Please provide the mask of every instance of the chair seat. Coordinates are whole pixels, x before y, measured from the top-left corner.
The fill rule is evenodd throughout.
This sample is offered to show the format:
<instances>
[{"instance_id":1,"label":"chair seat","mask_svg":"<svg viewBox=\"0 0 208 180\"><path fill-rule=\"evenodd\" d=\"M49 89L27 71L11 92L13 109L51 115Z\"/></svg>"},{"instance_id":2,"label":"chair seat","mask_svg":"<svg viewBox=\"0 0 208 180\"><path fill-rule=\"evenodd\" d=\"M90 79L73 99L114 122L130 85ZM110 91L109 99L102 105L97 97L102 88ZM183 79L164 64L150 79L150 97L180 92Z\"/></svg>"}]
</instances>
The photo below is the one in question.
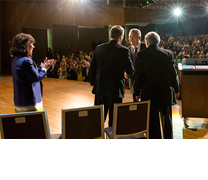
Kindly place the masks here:
<instances>
[{"instance_id":1,"label":"chair seat","mask_svg":"<svg viewBox=\"0 0 208 180\"><path fill-rule=\"evenodd\" d=\"M112 129L112 127L108 127L104 129L106 134L107 134L107 135L111 140L113 138Z\"/></svg>"},{"instance_id":2,"label":"chair seat","mask_svg":"<svg viewBox=\"0 0 208 180\"><path fill-rule=\"evenodd\" d=\"M138 135L133 135L120 137L116 137L116 139L146 139L146 137L142 134L136 134ZM106 129L105 127L105 132L110 139L113 139L113 135L112 130L113 132L113 127L107 127Z\"/></svg>"},{"instance_id":3,"label":"chair seat","mask_svg":"<svg viewBox=\"0 0 208 180\"><path fill-rule=\"evenodd\" d=\"M51 134L51 139L62 139L62 134L61 133L59 134Z\"/></svg>"}]
</instances>

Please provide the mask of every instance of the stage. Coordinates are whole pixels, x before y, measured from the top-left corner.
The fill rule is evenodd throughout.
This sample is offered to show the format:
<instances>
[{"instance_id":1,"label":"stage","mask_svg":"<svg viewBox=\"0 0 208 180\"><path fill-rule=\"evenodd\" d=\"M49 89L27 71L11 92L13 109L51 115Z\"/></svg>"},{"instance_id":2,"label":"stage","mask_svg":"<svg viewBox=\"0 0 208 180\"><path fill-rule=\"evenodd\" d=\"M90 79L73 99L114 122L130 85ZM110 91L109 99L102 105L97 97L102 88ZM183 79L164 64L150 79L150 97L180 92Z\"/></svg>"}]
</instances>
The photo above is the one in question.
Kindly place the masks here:
<instances>
[{"instance_id":1,"label":"stage","mask_svg":"<svg viewBox=\"0 0 208 180\"><path fill-rule=\"evenodd\" d=\"M43 81L43 106L47 113L49 123L50 133L52 134L57 133L61 133L61 108L73 108L89 106L94 106L94 96L91 92L93 87L87 82L76 81L64 79L46 78ZM13 87L12 76L0 76L0 114L15 113L14 109L13 96ZM179 100L176 102L179 104L172 106L173 112L173 135L174 139L182 139L184 135L182 135L184 124L183 120L179 114L179 110L181 105L181 101ZM204 119L200 118L192 118L194 119L189 119L188 124L194 127L200 127L204 123ZM125 96L122 102L132 102L132 96L129 89L125 89ZM104 125L107 126L107 120Z\"/></svg>"}]
</instances>

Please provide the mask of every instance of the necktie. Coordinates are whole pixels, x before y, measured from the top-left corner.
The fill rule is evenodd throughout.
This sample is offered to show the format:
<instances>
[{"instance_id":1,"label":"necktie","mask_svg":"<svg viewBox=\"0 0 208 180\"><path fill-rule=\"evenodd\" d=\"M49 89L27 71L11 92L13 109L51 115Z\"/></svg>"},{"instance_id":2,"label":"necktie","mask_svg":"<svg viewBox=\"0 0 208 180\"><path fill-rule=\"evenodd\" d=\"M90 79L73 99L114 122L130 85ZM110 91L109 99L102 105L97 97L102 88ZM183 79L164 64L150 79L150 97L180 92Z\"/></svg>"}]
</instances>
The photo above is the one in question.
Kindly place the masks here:
<instances>
[{"instance_id":1,"label":"necktie","mask_svg":"<svg viewBox=\"0 0 208 180\"><path fill-rule=\"evenodd\" d=\"M86 68L86 76L88 76L89 68Z\"/></svg>"},{"instance_id":2,"label":"necktie","mask_svg":"<svg viewBox=\"0 0 208 180\"><path fill-rule=\"evenodd\" d=\"M135 64L137 52L137 47L134 47L133 60L133 65L135 68Z\"/></svg>"}]
</instances>

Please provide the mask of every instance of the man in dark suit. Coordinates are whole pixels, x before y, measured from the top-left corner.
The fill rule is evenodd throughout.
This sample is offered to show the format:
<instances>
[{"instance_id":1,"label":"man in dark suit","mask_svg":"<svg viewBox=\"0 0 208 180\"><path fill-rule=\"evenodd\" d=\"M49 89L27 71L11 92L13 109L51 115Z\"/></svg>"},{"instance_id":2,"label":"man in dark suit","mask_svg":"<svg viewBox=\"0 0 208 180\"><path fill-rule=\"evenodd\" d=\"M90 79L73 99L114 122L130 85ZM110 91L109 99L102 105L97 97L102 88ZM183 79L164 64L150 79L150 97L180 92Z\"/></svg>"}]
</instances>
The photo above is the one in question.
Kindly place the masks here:
<instances>
[{"instance_id":1,"label":"man in dark suit","mask_svg":"<svg viewBox=\"0 0 208 180\"><path fill-rule=\"evenodd\" d=\"M82 75L83 79L85 82L89 82L89 73L90 63L88 62L86 62L86 64L84 68L82 70Z\"/></svg>"},{"instance_id":2,"label":"man in dark suit","mask_svg":"<svg viewBox=\"0 0 208 180\"><path fill-rule=\"evenodd\" d=\"M168 50L158 47L160 41L160 37L157 33L153 32L149 32L145 37L145 43L147 48L142 51L138 53L137 57L135 73L135 93L137 101L141 92L141 100L151 100L150 112L149 133L149 137L152 139L157 139L162 137L168 139L173 138L172 127L172 110L171 106L176 104L176 99L179 95L179 87L177 74L174 65L174 58L172 52Z\"/></svg>"},{"instance_id":3,"label":"man in dark suit","mask_svg":"<svg viewBox=\"0 0 208 180\"><path fill-rule=\"evenodd\" d=\"M95 96L95 105L104 104L104 114L105 120L109 109L109 127L112 126L113 116L113 109L114 103L122 103L122 99L124 96L125 85L124 80L124 71L129 75L134 74L134 68L130 57L130 53L129 49L121 45L123 38L124 34L124 30L121 26L117 25L112 27L110 32L112 41L97 46L94 52L92 60L90 67L90 74L89 72L90 80L90 84L94 86L92 92Z\"/></svg>"},{"instance_id":4,"label":"man in dark suit","mask_svg":"<svg viewBox=\"0 0 208 180\"><path fill-rule=\"evenodd\" d=\"M131 53L131 58L135 69L136 57L137 57L137 53L146 48L145 43L143 42L141 42L141 31L139 29L133 28L135 29L131 29L129 33L129 41L131 45L129 48ZM133 97L133 101L136 102L136 99L134 93L134 88L135 78L133 75L129 80L129 84L130 92L132 93Z\"/></svg>"}]
</instances>

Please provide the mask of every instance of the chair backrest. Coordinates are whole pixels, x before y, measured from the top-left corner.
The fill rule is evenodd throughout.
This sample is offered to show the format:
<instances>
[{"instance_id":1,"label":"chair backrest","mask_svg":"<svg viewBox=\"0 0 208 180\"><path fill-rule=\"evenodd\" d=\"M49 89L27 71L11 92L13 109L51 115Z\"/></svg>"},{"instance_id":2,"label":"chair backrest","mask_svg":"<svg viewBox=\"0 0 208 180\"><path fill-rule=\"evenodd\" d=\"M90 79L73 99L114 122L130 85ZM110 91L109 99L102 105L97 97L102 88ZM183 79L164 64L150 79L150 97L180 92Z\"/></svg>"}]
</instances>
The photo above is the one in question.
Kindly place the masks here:
<instances>
[{"instance_id":1,"label":"chair backrest","mask_svg":"<svg viewBox=\"0 0 208 180\"><path fill-rule=\"evenodd\" d=\"M98 106L94 106L79 108L66 109L62 109L62 138L65 139L87 139L100 138L104 139L104 108L103 104Z\"/></svg>"},{"instance_id":2,"label":"chair backrest","mask_svg":"<svg viewBox=\"0 0 208 180\"><path fill-rule=\"evenodd\" d=\"M142 101L138 102L126 103L114 104L114 108L113 127L113 138L125 136L129 136L138 134L142 133L146 133L146 138L149 138L149 121L150 105L150 101Z\"/></svg>"},{"instance_id":3,"label":"chair backrest","mask_svg":"<svg viewBox=\"0 0 208 180\"><path fill-rule=\"evenodd\" d=\"M39 111L25 112L9 114L1 114L0 117L0 124L1 138L4 139L50 139L50 134L47 116L47 114L45 110L43 111Z\"/></svg>"}]
</instances>

